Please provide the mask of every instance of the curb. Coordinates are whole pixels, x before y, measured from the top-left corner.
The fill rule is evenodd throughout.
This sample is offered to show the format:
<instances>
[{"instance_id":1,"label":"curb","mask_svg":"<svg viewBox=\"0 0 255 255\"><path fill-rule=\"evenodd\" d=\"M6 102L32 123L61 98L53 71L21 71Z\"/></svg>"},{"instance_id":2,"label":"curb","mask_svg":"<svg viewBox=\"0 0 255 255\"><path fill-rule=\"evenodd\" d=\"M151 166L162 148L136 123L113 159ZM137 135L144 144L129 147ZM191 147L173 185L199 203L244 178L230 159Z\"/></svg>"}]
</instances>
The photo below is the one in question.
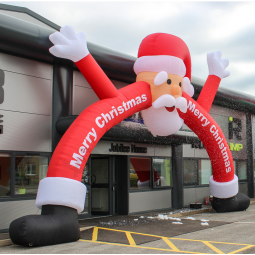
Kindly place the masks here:
<instances>
[{"instance_id":1,"label":"curb","mask_svg":"<svg viewBox=\"0 0 255 255\"><path fill-rule=\"evenodd\" d=\"M0 247L8 246L13 245L15 244L10 240L12 239L3 239L5 240L0 240ZM89 226L87 227L81 227L80 230L81 232L88 229L96 227L94 226Z\"/></svg>"},{"instance_id":2,"label":"curb","mask_svg":"<svg viewBox=\"0 0 255 255\"><path fill-rule=\"evenodd\" d=\"M13 242L9 239L3 239L5 240L0 240L0 247L2 247L6 246L13 245Z\"/></svg>"}]
</instances>

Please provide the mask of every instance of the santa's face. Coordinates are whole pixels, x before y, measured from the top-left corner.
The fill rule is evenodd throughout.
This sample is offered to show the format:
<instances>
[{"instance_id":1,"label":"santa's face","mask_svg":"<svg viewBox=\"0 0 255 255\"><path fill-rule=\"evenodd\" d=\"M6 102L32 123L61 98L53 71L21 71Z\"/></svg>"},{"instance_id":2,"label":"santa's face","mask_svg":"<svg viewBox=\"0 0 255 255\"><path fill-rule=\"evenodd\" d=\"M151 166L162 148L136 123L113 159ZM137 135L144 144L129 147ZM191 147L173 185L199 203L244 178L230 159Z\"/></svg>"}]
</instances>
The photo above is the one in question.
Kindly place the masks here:
<instances>
[{"instance_id":1,"label":"santa's face","mask_svg":"<svg viewBox=\"0 0 255 255\"><path fill-rule=\"evenodd\" d=\"M163 136L167 136L172 134L178 131L182 126L184 121L180 118L176 108L178 108L185 113L187 109L187 102L185 98L181 97L182 93L183 84L182 83L183 78L181 76L170 74L164 74L163 80L159 73L153 72L142 72L137 75L137 81L144 81L150 84L152 97L152 106L147 109L142 111L143 120L149 131L154 135ZM160 79L165 82L161 83Z\"/></svg>"}]
</instances>

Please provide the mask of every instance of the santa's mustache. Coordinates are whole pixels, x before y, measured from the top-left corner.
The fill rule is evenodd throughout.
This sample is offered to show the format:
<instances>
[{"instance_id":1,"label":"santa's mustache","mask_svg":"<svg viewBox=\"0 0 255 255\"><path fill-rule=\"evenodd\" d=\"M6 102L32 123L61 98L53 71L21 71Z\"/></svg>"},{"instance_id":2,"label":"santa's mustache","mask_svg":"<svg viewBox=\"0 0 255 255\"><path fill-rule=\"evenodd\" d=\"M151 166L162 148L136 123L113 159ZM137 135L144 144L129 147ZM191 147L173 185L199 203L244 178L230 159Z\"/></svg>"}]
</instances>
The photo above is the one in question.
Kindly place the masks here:
<instances>
[{"instance_id":1,"label":"santa's mustache","mask_svg":"<svg viewBox=\"0 0 255 255\"><path fill-rule=\"evenodd\" d=\"M175 99L172 95L166 94L165 94L156 99L152 104L152 105L154 108L167 107L173 107L178 108L181 112L186 113L187 111L187 100L183 97L178 97Z\"/></svg>"}]
</instances>

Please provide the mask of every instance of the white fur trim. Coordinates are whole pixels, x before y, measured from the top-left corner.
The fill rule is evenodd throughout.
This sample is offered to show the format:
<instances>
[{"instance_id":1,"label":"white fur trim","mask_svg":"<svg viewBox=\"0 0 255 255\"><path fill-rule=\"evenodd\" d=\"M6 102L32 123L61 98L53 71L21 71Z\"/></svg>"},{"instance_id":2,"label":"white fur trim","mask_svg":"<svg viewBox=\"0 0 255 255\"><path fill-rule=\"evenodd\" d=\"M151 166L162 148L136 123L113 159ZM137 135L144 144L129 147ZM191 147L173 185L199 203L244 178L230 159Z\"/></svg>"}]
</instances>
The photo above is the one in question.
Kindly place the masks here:
<instances>
[{"instance_id":1,"label":"white fur trim","mask_svg":"<svg viewBox=\"0 0 255 255\"><path fill-rule=\"evenodd\" d=\"M173 56L163 55L158 55L156 56L144 56L137 59L134 65L134 70L136 74L140 73L141 72L159 72L164 71L168 73L169 74L180 75L178 76L184 77L186 73L186 68L184 63L182 59Z\"/></svg>"},{"instance_id":2,"label":"white fur trim","mask_svg":"<svg viewBox=\"0 0 255 255\"><path fill-rule=\"evenodd\" d=\"M217 182L213 180L213 176L212 176L209 178L210 192L214 197L221 198L227 198L235 196L238 192L239 188L238 187L238 178L235 174L234 177L235 178L231 181L227 182Z\"/></svg>"},{"instance_id":3,"label":"white fur trim","mask_svg":"<svg viewBox=\"0 0 255 255\"><path fill-rule=\"evenodd\" d=\"M69 207L76 209L78 213L83 212L87 188L84 184L78 181L72 179L60 177L46 177L40 181L37 194L36 202L36 206L40 209L42 208L42 205L47 205L51 204L57 205L61 205Z\"/></svg>"}]
</instances>

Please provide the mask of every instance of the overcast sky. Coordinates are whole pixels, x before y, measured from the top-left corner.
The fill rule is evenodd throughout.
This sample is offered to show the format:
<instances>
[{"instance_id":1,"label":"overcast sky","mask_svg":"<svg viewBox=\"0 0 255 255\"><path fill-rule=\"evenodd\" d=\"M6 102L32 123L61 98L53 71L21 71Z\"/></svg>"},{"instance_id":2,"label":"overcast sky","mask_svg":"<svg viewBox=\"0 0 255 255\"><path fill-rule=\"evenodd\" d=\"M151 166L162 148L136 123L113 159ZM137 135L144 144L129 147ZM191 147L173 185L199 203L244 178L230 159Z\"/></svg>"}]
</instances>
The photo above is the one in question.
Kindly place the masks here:
<instances>
[{"instance_id":1,"label":"overcast sky","mask_svg":"<svg viewBox=\"0 0 255 255\"><path fill-rule=\"evenodd\" d=\"M134 56L137 56L137 52L142 39L149 34L157 32L161 32L173 34L183 39L190 49L192 61L192 75L203 79L207 79L208 71L206 57L207 52L217 50L221 50L224 57L228 58L230 62L228 69L230 72L230 76L222 80L221 85L229 88L247 93L255 96L255 2L233 2L181 1L87 1L73 2L53 1L1 1L1 3L19 6L26 7L60 26L68 25L73 25L77 32L84 31L87 35L87 40L94 43L114 50Z\"/></svg>"}]
</instances>

